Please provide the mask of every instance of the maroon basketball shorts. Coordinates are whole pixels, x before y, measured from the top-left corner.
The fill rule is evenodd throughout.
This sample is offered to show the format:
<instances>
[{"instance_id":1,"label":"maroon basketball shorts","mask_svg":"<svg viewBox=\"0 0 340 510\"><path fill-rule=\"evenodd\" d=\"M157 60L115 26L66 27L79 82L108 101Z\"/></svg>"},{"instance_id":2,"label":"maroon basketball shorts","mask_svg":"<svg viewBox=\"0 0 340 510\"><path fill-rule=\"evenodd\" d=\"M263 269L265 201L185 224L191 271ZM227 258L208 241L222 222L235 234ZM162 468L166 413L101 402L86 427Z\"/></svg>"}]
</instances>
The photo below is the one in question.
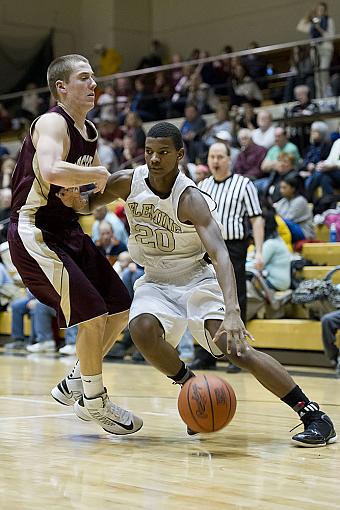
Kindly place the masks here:
<instances>
[{"instance_id":1,"label":"maroon basketball shorts","mask_svg":"<svg viewBox=\"0 0 340 510\"><path fill-rule=\"evenodd\" d=\"M17 222L11 221L8 236L11 257L25 285L38 300L56 310L59 327L64 328L78 324L106 314L115 314L129 309L131 300L126 288L104 255L99 251L90 238L84 233L78 224L58 233L45 231L38 228L31 222Z\"/></svg>"}]
</instances>

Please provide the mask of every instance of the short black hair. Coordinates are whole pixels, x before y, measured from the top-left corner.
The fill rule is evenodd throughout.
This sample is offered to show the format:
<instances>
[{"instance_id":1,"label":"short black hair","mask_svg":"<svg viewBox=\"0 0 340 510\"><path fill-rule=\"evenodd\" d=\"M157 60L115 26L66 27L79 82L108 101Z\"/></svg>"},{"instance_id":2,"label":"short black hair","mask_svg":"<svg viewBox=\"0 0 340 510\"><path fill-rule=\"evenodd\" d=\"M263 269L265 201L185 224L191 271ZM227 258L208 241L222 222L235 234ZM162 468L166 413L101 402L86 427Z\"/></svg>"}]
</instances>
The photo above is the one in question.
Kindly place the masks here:
<instances>
[{"instance_id":1,"label":"short black hair","mask_svg":"<svg viewBox=\"0 0 340 510\"><path fill-rule=\"evenodd\" d=\"M299 191L300 185L300 180L298 175L295 171L294 173L288 174L284 176L281 177L281 181L282 181L289 185L297 191Z\"/></svg>"},{"instance_id":2,"label":"short black hair","mask_svg":"<svg viewBox=\"0 0 340 510\"><path fill-rule=\"evenodd\" d=\"M181 133L179 129L175 125L168 122L159 122L150 128L147 134L147 137L154 138L171 138L177 151L184 147L183 146L183 141Z\"/></svg>"}]
</instances>

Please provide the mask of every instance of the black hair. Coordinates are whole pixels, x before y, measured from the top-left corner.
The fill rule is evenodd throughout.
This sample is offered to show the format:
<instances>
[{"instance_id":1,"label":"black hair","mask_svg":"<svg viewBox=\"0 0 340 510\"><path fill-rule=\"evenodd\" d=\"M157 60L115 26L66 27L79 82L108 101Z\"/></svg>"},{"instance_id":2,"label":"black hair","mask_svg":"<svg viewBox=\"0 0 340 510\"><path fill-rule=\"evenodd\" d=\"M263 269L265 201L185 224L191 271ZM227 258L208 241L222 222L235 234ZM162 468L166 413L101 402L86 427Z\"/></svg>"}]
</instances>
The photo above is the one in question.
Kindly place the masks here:
<instances>
[{"instance_id":1,"label":"black hair","mask_svg":"<svg viewBox=\"0 0 340 510\"><path fill-rule=\"evenodd\" d=\"M168 122L159 122L150 128L147 134L147 137L156 138L171 138L177 151L183 148L183 141L181 133L178 128L174 125Z\"/></svg>"},{"instance_id":2,"label":"black hair","mask_svg":"<svg viewBox=\"0 0 340 510\"><path fill-rule=\"evenodd\" d=\"M297 174L295 173L291 174L288 174L284 176L281 177L281 181L282 181L294 188L296 192L299 192L300 186L300 180Z\"/></svg>"},{"instance_id":3,"label":"black hair","mask_svg":"<svg viewBox=\"0 0 340 510\"><path fill-rule=\"evenodd\" d=\"M262 216L264 220L264 239L266 240L272 238L278 237L277 227L277 223L275 218L276 216L276 212L272 200L270 196L263 193L259 195L262 211Z\"/></svg>"}]
</instances>

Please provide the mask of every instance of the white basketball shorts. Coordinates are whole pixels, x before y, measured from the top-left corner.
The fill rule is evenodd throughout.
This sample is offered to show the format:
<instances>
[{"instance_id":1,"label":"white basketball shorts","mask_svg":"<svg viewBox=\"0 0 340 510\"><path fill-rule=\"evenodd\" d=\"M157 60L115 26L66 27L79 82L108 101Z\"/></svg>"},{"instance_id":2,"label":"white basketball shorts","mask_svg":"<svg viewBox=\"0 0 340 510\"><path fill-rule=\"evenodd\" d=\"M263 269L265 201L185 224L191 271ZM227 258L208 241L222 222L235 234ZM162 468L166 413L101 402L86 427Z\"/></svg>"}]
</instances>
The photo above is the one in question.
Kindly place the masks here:
<instances>
[{"instance_id":1,"label":"white basketball shorts","mask_svg":"<svg viewBox=\"0 0 340 510\"><path fill-rule=\"evenodd\" d=\"M182 279L186 281L163 282L158 278L153 281L145 275L136 281L134 296L130 311L129 322L141 314L150 314L156 317L162 325L165 335L165 340L175 347L179 344L180 340L186 329L188 327L192 335L205 349L216 357L224 356L212 340L209 333L204 329L204 322L208 319L214 319L223 320L225 307L222 292L218 284L213 267L207 266L193 277ZM173 275L175 281L175 271Z\"/></svg>"}]
</instances>

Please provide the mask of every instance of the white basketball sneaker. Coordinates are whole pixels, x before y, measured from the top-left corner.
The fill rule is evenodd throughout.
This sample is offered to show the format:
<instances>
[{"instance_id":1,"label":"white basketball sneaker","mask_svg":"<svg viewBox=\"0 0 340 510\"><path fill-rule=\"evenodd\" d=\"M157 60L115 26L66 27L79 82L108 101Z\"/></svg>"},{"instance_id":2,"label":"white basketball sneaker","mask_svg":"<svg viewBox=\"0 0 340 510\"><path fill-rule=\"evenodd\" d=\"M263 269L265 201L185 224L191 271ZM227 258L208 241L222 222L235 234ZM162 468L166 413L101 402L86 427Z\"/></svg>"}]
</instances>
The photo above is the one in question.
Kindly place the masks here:
<instances>
[{"instance_id":1,"label":"white basketball sneaker","mask_svg":"<svg viewBox=\"0 0 340 510\"><path fill-rule=\"evenodd\" d=\"M71 378L67 376L51 390L51 394L53 398L61 404L71 406L84 394L83 387L81 378Z\"/></svg>"},{"instance_id":2,"label":"white basketball sneaker","mask_svg":"<svg viewBox=\"0 0 340 510\"><path fill-rule=\"evenodd\" d=\"M84 394L74 405L74 411L78 417L86 421L90 419L98 424L107 432L119 435L125 435L134 433L141 429L143 425L142 419L136 416L130 411L123 409L116 404L111 402L105 389L105 392L96 398L87 398Z\"/></svg>"}]
</instances>

